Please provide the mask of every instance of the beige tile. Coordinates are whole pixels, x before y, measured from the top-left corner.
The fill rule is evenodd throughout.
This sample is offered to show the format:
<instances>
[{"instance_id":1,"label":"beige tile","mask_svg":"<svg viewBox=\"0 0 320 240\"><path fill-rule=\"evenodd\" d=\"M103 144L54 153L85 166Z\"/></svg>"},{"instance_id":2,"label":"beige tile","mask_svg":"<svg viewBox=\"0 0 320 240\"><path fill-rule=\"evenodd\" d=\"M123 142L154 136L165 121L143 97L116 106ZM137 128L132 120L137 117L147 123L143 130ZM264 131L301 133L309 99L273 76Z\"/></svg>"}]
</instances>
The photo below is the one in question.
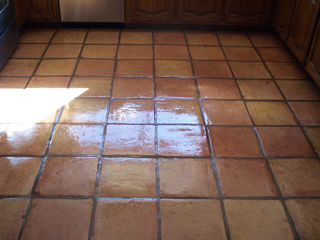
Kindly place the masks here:
<instances>
[{"instance_id":1,"label":"beige tile","mask_svg":"<svg viewBox=\"0 0 320 240\"><path fill-rule=\"evenodd\" d=\"M31 76L39 62L39 60L35 60L15 59L9 59L8 61L0 72L0 76Z\"/></svg>"},{"instance_id":2,"label":"beige tile","mask_svg":"<svg viewBox=\"0 0 320 240\"><path fill-rule=\"evenodd\" d=\"M48 60L42 60L36 72L36 75L40 76L51 75L72 75L74 71L77 61L76 59L52 59Z\"/></svg>"},{"instance_id":3,"label":"beige tile","mask_svg":"<svg viewBox=\"0 0 320 240\"><path fill-rule=\"evenodd\" d=\"M117 58L120 59L153 59L153 49L152 45L121 45L120 44Z\"/></svg>"},{"instance_id":4,"label":"beige tile","mask_svg":"<svg viewBox=\"0 0 320 240\"><path fill-rule=\"evenodd\" d=\"M119 30L117 29L90 29L87 36L86 41L86 43L99 44L117 44L118 42L119 34Z\"/></svg>"},{"instance_id":5,"label":"beige tile","mask_svg":"<svg viewBox=\"0 0 320 240\"><path fill-rule=\"evenodd\" d=\"M115 78L113 85L112 97L116 97L125 98L127 97L138 98L148 98L154 97L154 84L153 79L149 78Z\"/></svg>"},{"instance_id":6,"label":"beige tile","mask_svg":"<svg viewBox=\"0 0 320 240\"><path fill-rule=\"evenodd\" d=\"M49 42L51 39L56 30L54 29L27 29L24 33L20 39L20 42L23 43L49 43Z\"/></svg>"},{"instance_id":7,"label":"beige tile","mask_svg":"<svg viewBox=\"0 0 320 240\"><path fill-rule=\"evenodd\" d=\"M233 77L228 64L227 61L193 61L193 64L196 78L197 77L201 77L220 78L231 78Z\"/></svg>"},{"instance_id":8,"label":"beige tile","mask_svg":"<svg viewBox=\"0 0 320 240\"><path fill-rule=\"evenodd\" d=\"M13 88L17 88L24 89L29 79L28 77L1 77L0 75L0 89Z\"/></svg>"},{"instance_id":9,"label":"beige tile","mask_svg":"<svg viewBox=\"0 0 320 240\"><path fill-rule=\"evenodd\" d=\"M166 60L156 60L155 63L155 75L159 77L177 77L175 76L182 77L192 77L193 75L190 61L167 60Z\"/></svg>"},{"instance_id":10,"label":"beige tile","mask_svg":"<svg viewBox=\"0 0 320 240\"><path fill-rule=\"evenodd\" d=\"M312 81L289 80L288 80L276 80L277 83L287 99L290 100L320 100L320 92L319 90Z\"/></svg>"},{"instance_id":11,"label":"beige tile","mask_svg":"<svg viewBox=\"0 0 320 240\"><path fill-rule=\"evenodd\" d=\"M98 58L111 59L115 59L116 55L117 47L117 45L85 45L82 51L81 57L84 58Z\"/></svg>"},{"instance_id":12,"label":"beige tile","mask_svg":"<svg viewBox=\"0 0 320 240\"><path fill-rule=\"evenodd\" d=\"M283 48L273 48L267 47L269 48L257 48L257 50L264 61L287 62L293 62L295 61L289 51Z\"/></svg>"},{"instance_id":13,"label":"beige tile","mask_svg":"<svg viewBox=\"0 0 320 240\"><path fill-rule=\"evenodd\" d=\"M51 44L47 50L44 56L44 58L78 58L81 50L82 46L81 44Z\"/></svg>"},{"instance_id":14,"label":"beige tile","mask_svg":"<svg viewBox=\"0 0 320 240\"><path fill-rule=\"evenodd\" d=\"M136 77L149 77L153 76L153 61L151 60L118 60L117 63L116 71L115 75L121 77L121 76Z\"/></svg>"},{"instance_id":15,"label":"beige tile","mask_svg":"<svg viewBox=\"0 0 320 240\"><path fill-rule=\"evenodd\" d=\"M41 58L48 45L46 44L19 44L17 48L11 57L12 58Z\"/></svg>"},{"instance_id":16,"label":"beige tile","mask_svg":"<svg viewBox=\"0 0 320 240\"><path fill-rule=\"evenodd\" d=\"M221 44L223 46L252 46L248 38L245 33L239 32L218 32L218 36Z\"/></svg>"},{"instance_id":17,"label":"beige tile","mask_svg":"<svg viewBox=\"0 0 320 240\"><path fill-rule=\"evenodd\" d=\"M30 81L27 86L27 88L67 88L68 84L70 80L70 77L32 77Z\"/></svg>"},{"instance_id":18,"label":"beige tile","mask_svg":"<svg viewBox=\"0 0 320 240\"><path fill-rule=\"evenodd\" d=\"M264 63L258 62L230 62L230 66L236 78L240 78L257 79L270 79L271 77L269 73L263 64Z\"/></svg>"},{"instance_id":19,"label":"beige tile","mask_svg":"<svg viewBox=\"0 0 320 240\"><path fill-rule=\"evenodd\" d=\"M121 32L121 36L120 43L123 44L152 44L153 42L152 35L152 31L134 30L126 30Z\"/></svg>"},{"instance_id":20,"label":"beige tile","mask_svg":"<svg viewBox=\"0 0 320 240\"><path fill-rule=\"evenodd\" d=\"M191 30L187 30L186 32L186 36L188 44L191 45L219 45L219 43L216 35L215 32L209 31L203 31Z\"/></svg>"},{"instance_id":21,"label":"beige tile","mask_svg":"<svg viewBox=\"0 0 320 240\"><path fill-rule=\"evenodd\" d=\"M199 89L201 97L201 98L206 99L208 98L213 99L240 99L241 97L240 93L235 81L232 79L197 79Z\"/></svg>"},{"instance_id":22,"label":"beige tile","mask_svg":"<svg viewBox=\"0 0 320 240\"><path fill-rule=\"evenodd\" d=\"M185 45L155 45L154 47L155 55L155 59L177 59L186 60L190 58L187 46Z\"/></svg>"},{"instance_id":23,"label":"beige tile","mask_svg":"<svg viewBox=\"0 0 320 240\"><path fill-rule=\"evenodd\" d=\"M104 77L76 77L72 79L72 80L69 87L70 89L75 88L85 88L87 89L84 93L79 96L82 97L109 97L110 95L111 86L112 78Z\"/></svg>"},{"instance_id":24,"label":"beige tile","mask_svg":"<svg viewBox=\"0 0 320 240\"><path fill-rule=\"evenodd\" d=\"M194 79L184 78L157 78L156 81L156 85L157 97L160 98L198 98L198 96Z\"/></svg>"},{"instance_id":25,"label":"beige tile","mask_svg":"<svg viewBox=\"0 0 320 240\"><path fill-rule=\"evenodd\" d=\"M223 47L224 51L228 60L237 61L261 61L261 60L255 49L252 47Z\"/></svg>"},{"instance_id":26,"label":"beige tile","mask_svg":"<svg viewBox=\"0 0 320 240\"><path fill-rule=\"evenodd\" d=\"M190 53L192 58L192 60L225 60L225 57L222 51L221 47L203 46L189 46Z\"/></svg>"},{"instance_id":27,"label":"beige tile","mask_svg":"<svg viewBox=\"0 0 320 240\"><path fill-rule=\"evenodd\" d=\"M290 102L289 104L293 110L295 114L301 125L310 126L319 126L320 124L320 102Z\"/></svg>"},{"instance_id":28,"label":"beige tile","mask_svg":"<svg viewBox=\"0 0 320 240\"><path fill-rule=\"evenodd\" d=\"M99 76L103 77L107 76L111 76L113 75L114 67L114 60L105 60L87 59L81 59L78 64L77 71L76 69L75 75L78 76L88 76L92 77L93 76L95 77Z\"/></svg>"},{"instance_id":29,"label":"beige tile","mask_svg":"<svg viewBox=\"0 0 320 240\"><path fill-rule=\"evenodd\" d=\"M52 40L52 43L83 43L84 41L84 39L87 33L87 29L58 29Z\"/></svg>"},{"instance_id":30,"label":"beige tile","mask_svg":"<svg viewBox=\"0 0 320 240\"><path fill-rule=\"evenodd\" d=\"M281 93L274 82L275 81L269 80L237 80L237 82L244 97L244 99L249 99L270 100L283 100L282 94Z\"/></svg>"},{"instance_id":31,"label":"beige tile","mask_svg":"<svg viewBox=\"0 0 320 240\"><path fill-rule=\"evenodd\" d=\"M275 79L286 79L284 80L291 79L309 79L308 75L307 75L301 67L296 63L286 63L270 62L266 62L266 64L271 73Z\"/></svg>"}]
</instances>

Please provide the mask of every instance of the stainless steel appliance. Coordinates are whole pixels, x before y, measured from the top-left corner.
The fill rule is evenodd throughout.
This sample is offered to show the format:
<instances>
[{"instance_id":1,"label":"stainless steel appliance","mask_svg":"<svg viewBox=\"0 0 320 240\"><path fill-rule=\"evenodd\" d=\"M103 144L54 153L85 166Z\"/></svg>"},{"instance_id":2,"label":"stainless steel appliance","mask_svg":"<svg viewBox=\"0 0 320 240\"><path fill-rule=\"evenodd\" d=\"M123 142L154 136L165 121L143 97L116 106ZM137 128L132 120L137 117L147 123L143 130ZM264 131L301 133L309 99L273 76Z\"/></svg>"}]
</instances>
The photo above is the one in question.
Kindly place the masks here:
<instances>
[{"instance_id":1,"label":"stainless steel appliance","mask_svg":"<svg viewBox=\"0 0 320 240\"><path fill-rule=\"evenodd\" d=\"M59 0L60 4L61 21L64 22L115 22L121 23L124 22L124 0Z\"/></svg>"},{"instance_id":2,"label":"stainless steel appliance","mask_svg":"<svg viewBox=\"0 0 320 240\"><path fill-rule=\"evenodd\" d=\"M10 57L18 45L19 43L19 35L15 18L15 14L13 2L12 0L0 0L0 71Z\"/></svg>"}]
</instances>

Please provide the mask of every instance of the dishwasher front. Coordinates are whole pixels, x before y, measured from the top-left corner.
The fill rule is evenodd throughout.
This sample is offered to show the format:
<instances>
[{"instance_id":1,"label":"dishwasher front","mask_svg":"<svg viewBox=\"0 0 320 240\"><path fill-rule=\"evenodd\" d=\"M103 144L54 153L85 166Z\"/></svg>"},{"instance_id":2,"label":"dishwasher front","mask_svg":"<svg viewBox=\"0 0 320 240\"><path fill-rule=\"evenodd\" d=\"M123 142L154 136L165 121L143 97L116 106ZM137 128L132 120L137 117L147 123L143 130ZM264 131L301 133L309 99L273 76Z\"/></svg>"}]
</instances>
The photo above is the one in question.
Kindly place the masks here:
<instances>
[{"instance_id":1,"label":"dishwasher front","mask_svg":"<svg viewBox=\"0 0 320 240\"><path fill-rule=\"evenodd\" d=\"M59 0L60 6L61 21L64 22L107 22L124 23L124 0Z\"/></svg>"}]
</instances>

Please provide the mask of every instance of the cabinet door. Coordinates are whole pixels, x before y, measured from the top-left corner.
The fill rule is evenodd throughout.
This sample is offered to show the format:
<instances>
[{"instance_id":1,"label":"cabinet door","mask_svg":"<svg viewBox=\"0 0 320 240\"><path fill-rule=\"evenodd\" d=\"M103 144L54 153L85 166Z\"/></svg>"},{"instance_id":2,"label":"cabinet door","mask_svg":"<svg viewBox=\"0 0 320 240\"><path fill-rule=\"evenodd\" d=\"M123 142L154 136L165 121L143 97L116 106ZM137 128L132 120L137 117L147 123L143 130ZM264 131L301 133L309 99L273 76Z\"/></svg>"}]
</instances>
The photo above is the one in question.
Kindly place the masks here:
<instances>
[{"instance_id":1,"label":"cabinet door","mask_svg":"<svg viewBox=\"0 0 320 240\"><path fill-rule=\"evenodd\" d=\"M26 0L14 0L15 10L17 22L18 28L20 28L23 24L25 22L26 16L27 4Z\"/></svg>"},{"instance_id":2,"label":"cabinet door","mask_svg":"<svg viewBox=\"0 0 320 240\"><path fill-rule=\"evenodd\" d=\"M174 19L174 14L175 0L127 0L127 17L128 15L127 21L130 22L172 22Z\"/></svg>"},{"instance_id":3,"label":"cabinet door","mask_svg":"<svg viewBox=\"0 0 320 240\"><path fill-rule=\"evenodd\" d=\"M320 0L298 0L292 22L287 42L288 46L300 62L304 65L305 63L308 52L318 17L319 8L319 4Z\"/></svg>"},{"instance_id":4,"label":"cabinet door","mask_svg":"<svg viewBox=\"0 0 320 240\"><path fill-rule=\"evenodd\" d=\"M287 39L289 32L292 19L296 3L296 1L294 0L278 0L275 12L274 20L273 21L273 25L275 29L285 42Z\"/></svg>"},{"instance_id":5,"label":"cabinet door","mask_svg":"<svg viewBox=\"0 0 320 240\"><path fill-rule=\"evenodd\" d=\"M213 23L220 22L222 9L222 0L179 0L178 3L178 21L183 22L198 22Z\"/></svg>"},{"instance_id":6,"label":"cabinet door","mask_svg":"<svg viewBox=\"0 0 320 240\"><path fill-rule=\"evenodd\" d=\"M27 20L31 21L48 22L60 22L60 18L58 0L28 0L27 3L27 9L28 13Z\"/></svg>"},{"instance_id":7,"label":"cabinet door","mask_svg":"<svg viewBox=\"0 0 320 240\"><path fill-rule=\"evenodd\" d=\"M274 0L227 0L227 3L225 21L227 23L249 24L262 25L267 25L270 21L272 14L272 9L274 4Z\"/></svg>"}]
</instances>

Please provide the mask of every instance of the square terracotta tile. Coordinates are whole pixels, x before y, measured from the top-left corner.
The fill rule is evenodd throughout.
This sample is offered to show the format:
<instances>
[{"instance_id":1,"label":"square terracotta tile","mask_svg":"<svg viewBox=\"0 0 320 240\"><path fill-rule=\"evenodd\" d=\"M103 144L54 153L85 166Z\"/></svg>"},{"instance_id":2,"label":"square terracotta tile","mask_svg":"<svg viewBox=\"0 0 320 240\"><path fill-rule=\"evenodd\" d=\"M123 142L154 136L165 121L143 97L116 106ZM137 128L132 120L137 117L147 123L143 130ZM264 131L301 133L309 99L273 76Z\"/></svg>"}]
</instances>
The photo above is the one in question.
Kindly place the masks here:
<instances>
[{"instance_id":1,"label":"square terracotta tile","mask_svg":"<svg viewBox=\"0 0 320 240\"><path fill-rule=\"evenodd\" d=\"M155 145L154 147L155 135L155 131L154 126L146 125L108 125L107 128L104 150L103 155L124 155L147 156L154 155Z\"/></svg>"},{"instance_id":2,"label":"square terracotta tile","mask_svg":"<svg viewBox=\"0 0 320 240\"><path fill-rule=\"evenodd\" d=\"M3 68L0 72L0 76L31 76L33 73L39 62L39 60L33 60L27 59L29 60L23 59L9 59Z\"/></svg>"},{"instance_id":3,"label":"square terracotta tile","mask_svg":"<svg viewBox=\"0 0 320 240\"><path fill-rule=\"evenodd\" d=\"M186 44L185 36L183 31L177 30L155 30L154 33L154 44Z\"/></svg>"},{"instance_id":4,"label":"square terracotta tile","mask_svg":"<svg viewBox=\"0 0 320 240\"><path fill-rule=\"evenodd\" d=\"M191 200L161 200L161 233L162 239L171 240L196 239L199 240L211 239L214 235L214 238L223 240L227 239L219 200L197 200L199 201Z\"/></svg>"},{"instance_id":5,"label":"square terracotta tile","mask_svg":"<svg viewBox=\"0 0 320 240\"><path fill-rule=\"evenodd\" d=\"M253 239L266 240L272 239L279 240L291 240L295 239L287 219L285 212L281 203L279 200L225 200L224 202L226 210L226 215L227 215L231 238L236 240L240 239L255 240Z\"/></svg>"},{"instance_id":6,"label":"square terracotta tile","mask_svg":"<svg viewBox=\"0 0 320 240\"><path fill-rule=\"evenodd\" d=\"M180 59L185 60L190 59L190 58L187 46L185 45L155 45L154 47L155 55L155 59Z\"/></svg>"},{"instance_id":7,"label":"square terracotta tile","mask_svg":"<svg viewBox=\"0 0 320 240\"><path fill-rule=\"evenodd\" d=\"M157 123L160 124L203 124L199 102L195 100L156 100L157 114Z\"/></svg>"},{"instance_id":8,"label":"square terracotta tile","mask_svg":"<svg viewBox=\"0 0 320 240\"><path fill-rule=\"evenodd\" d=\"M32 77L30 81L27 86L27 88L67 88L68 84L70 80L70 77Z\"/></svg>"},{"instance_id":9,"label":"square terracotta tile","mask_svg":"<svg viewBox=\"0 0 320 240\"><path fill-rule=\"evenodd\" d=\"M48 140L52 127L52 125L48 124L35 124L32 126L27 126L23 124L10 124L11 129L4 131L0 134L0 155L42 155L45 153L46 147Z\"/></svg>"},{"instance_id":10,"label":"square terracotta tile","mask_svg":"<svg viewBox=\"0 0 320 240\"><path fill-rule=\"evenodd\" d=\"M226 59L223 52L222 51L221 47L203 46L189 46L190 53L192 58L192 60L224 60Z\"/></svg>"},{"instance_id":11,"label":"square terracotta tile","mask_svg":"<svg viewBox=\"0 0 320 240\"><path fill-rule=\"evenodd\" d=\"M85 45L82 51L81 57L84 58L96 58L111 59L115 59L116 55L117 47L117 45Z\"/></svg>"},{"instance_id":12,"label":"square terracotta tile","mask_svg":"<svg viewBox=\"0 0 320 240\"><path fill-rule=\"evenodd\" d=\"M258 62L230 62L230 66L236 78L243 78L256 79L254 78L261 79L270 79L271 77L269 73L263 64L264 63Z\"/></svg>"},{"instance_id":13,"label":"square terracotta tile","mask_svg":"<svg viewBox=\"0 0 320 240\"><path fill-rule=\"evenodd\" d=\"M206 124L211 125L253 125L249 115L247 110L243 101L223 101L207 100L203 100L202 103Z\"/></svg>"},{"instance_id":14,"label":"square terracotta tile","mask_svg":"<svg viewBox=\"0 0 320 240\"><path fill-rule=\"evenodd\" d=\"M293 110L294 113L298 119L301 125L310 126L319 126L320 124L320 102L289 102L290 105Z\"/></svg>"},{"instance_id":15,"label":"square terracotta tile","mask_svg":"<svg viewBox=\"0 0 320 240\"><path fill-rule=\"evenodd\" d=\"M249 101L251 102L246 102L248 109L253 120L256 126L257 125L297 125L297 123L292 113L285 102L260 102Z\"/></svg>"},{"instance_id":16,"label":"square terracotta tile","mask_svg":"<svg viewBox=\"0 0 320 240\"><path fill-rule=\"evenodd\" d=\"M288 80L277 80L276 82L285 96L288 100L320 100L320 92L319 90L312 81L289 80Z\"/></svg>"},{"instance_id":17,"label":"square terracotta tile","mask_svg":"<svg viewBox=\"0 0 320 240\"><path fill-rule=\"evenodd\" d=\"M214 99L240 99L241 97L240 93L236 84L234 80L230 79L197 79L199 89L201 97L205 99L209 98Z\"/></svg>"},{"instance_id":18,"label":"square terracotta tile","mask_svg":"<svg viewBox=\"0 0 320 240\"><path fill-rule=\"evenodd\" d=\"M197 90L195 84L194 79L182 78L158 78L155 80L156 84L156 89L157 97L160 98L198 98Z\"/></svg>"},{"instance_id":19,"label":"square terracotta tile","mask_svg":"<svg viewBox=\"0 0 320 240\"><path fill-rule=\"evenodd\" d=\"M193 61L193 64L196 78L197 77L203 77L222 78L231 78L233 77L228 64L227 61Z\"/></svg>"},{"instance_id":20,"label":"square terracotta tile","mask_svg":"<svg viewBox=\"0 0 320 240\"><path fill-rule=\"evenodd\" d=\"M99 154L103 131L103 126L97 125L76 125L58 124L55 131L49 152L49 154L59 154L57 155L66 154Z\"/></svg>"},{"instance_id":21,"label":"square terracotta tile","mask_svg":"<svg viewBox=\"0 0 320 240\"><path fill-rule=\"evenodd\" d=\"M120 159L104 159L102 165L100 181L99 188L99 195L103 197L156 197L156 167L154 159L134 159L122 158Z\"/></svg>"},{"instance_id":22,"label":"square terracotta tile","mask_svg":"<svg viewBox=\"0 0 320 240\"><path fill-rule=\"evenodd\" d=\"M154 97L154 84L153 79L149 78L116 78L114 79L112 95L113 97L122 98L150 98Z\"/></svg>"},{"instance_id":23,"label":"square terracotta tile","mask_svg":"<svg viewBox=\"0 0 320 240\"><path fill-rule=\"evenodd\" d=\"M214 156L219 157L262 157L261 151L258 143L257 138L252 128L236 127L238 128L232 127L209 127L209 132L211 139L213 151Z\"/></svg>"},{"instance_id":24,"label":"square terracotta tile","mask_svg":"<svg viewBox=\"0 0 320 240\"><path fill-rule=\"evenodd\" d=\"M58 29L51 42L54 43L83 43L86 35L87 33L87 29Z\"/></svg>"},{"instance_id":25,"label":"square terracotta tile","mask_svg":"<svg viewBox=\"0 0 320 240\"><path fill-rule=\"evenodd\" d=\"M95 185L98 162L98 158L89 158L83 157L79 158L73 157L49 157L45 162L39 181L36 188L35 193L41 196L93 196L95 192Z\"/></svg>"},{"instance_id":26,"label":"square terracotta tile","mask_svg":"<svg viewBox=\"0 0 320 240\"><path fill-rule=\"evenodd\" d=\"M122 239L139 240L144 239L153 240L157 240L157 204L155 200L98 200L95 218L95 223L93 233L93 240L104 239Z\"/></svg>"},{"instance_id":27,"label":"square terracotta tile","mask_svg":"<svg viewBox=\"0 0 320 240\"><path fill-rule=\"evenodd\" d=\"M17 196L30 195L32 188L40 167L41 162L41 158L31 158L13 157L8 158L0 158L0 195L7 196Z\"/></svg>"},{"instance_id":28,"label":"square terracotta tile","mask_svg":"<svg viewBox=\"0 0 320 240\"><path fill-rule=\"evenodd\" d=\"M46 59L41 61L39 66L36 72L36 75L40 76L51 75L58 75L56 76L63 75L72 75L74 71L77 61L76 59L49 59L51 60Z\"/></svg>"},{"instance_id":29,"label":"square terracotta tile","mask_svg":"<svg viewBox=\"0 0 320 240\"><path fill-rule=\"evenodd\" d=\"M295 61L291 54L290 55L289 51L283 48L273 48L267 47L269 48L257 48L257 50L261 57L264 61L277 62L293 62Z\"/></svg>"},{"instance_id":30,"label":"square terracotta tile","mask_svg":"<svg viewBox=\"0 0 320 240\"><path fill-rule=\"evenodd\" d=\"M121 45L120 44L117 58L120 59L153 59L153 49L152 45Z\"/></svg>"},{"instance_id":31,"label":"square terracotta tile","mask_svg":"<svg viewBox=\"0 0 320 240\"><path fill-rule=\"evenodd\" d=\"M218 36L221 44L223 46L252 46L250 41L246 34L241 32L218 32Z\"/></svg>"},{"instance_id":32,"label":"square terracotta tile","mask_svg":"<svg viewBox=\"0 0 320 240\"><path fill-rule=\"evenodd\" d=\"M267 157L313 157L314 154L310 146L302 132L299 127L258 127L257 130L259 135Z\"/></svg>"},{"instance_id":33,"label":"square terracotta tile","mask_svg":"<svg viewBox=\"0 0 320 240\"><path fill-rule=\"evenodd\" d=\"M21 38L20 36L20 42L23 43L49 43L49 42L51 39L56 30L54 29L27 29L22 36Z\"/></svg>"},{"instance_id":34,"label":"square terracotta tile","mask_svg":"<svg viewBox=\"0 0 320 240\"><path fill-rule=\"evenodd\" d=\"M307 75L301 67L296 63L284 63L270 62L266 62L266 64L274 78L277 79L309 79L308 75Z\"/></svg>"},{"instance_id":35,"label":"square terracotta tile","mask_svg":"<svg viewBox=\"0 0 320 240\"><path fill-rule=\"evenodd\" d=\"M22 89L25 88L26 84L28 83L29 79L28 77L1 77L0 75L0 89L14 88L18 88Z\"/></svg>"},{"instance_id":36,"label":"square terracotta tile","mask_svg":"<svg viewBox=\"0 0 320 240\"><path fill-rule=\"evenodd\" d=\"M17 48L11 57L12 58L41 58L48 45L46 44L19 44Z\"/></svg>"},{"instance_id":37,"label":"square terracotta tile","mask_svg":"<svg viewBox=\"0 0 320 240\"><path fill-rule=\"evenodd\" d=\"M319 173L320 169L320 162L316 159L271 159L270 163L280 189L284 197L301 196L320 196L320 177Z\"/></svg>"},{"instance_id":38,"label":"square terracotta tile","mask_svg":"<svg viewBox=\"0 0 320 240\"><path fill-rule=\"evenodd\" d=\"M204 126L158 126L158 154L164 156L194 156L209 157L210 155L208 143Z\"/></svg>"},{"instance_id":39,"label":"square terracotta tile","mask_svg":"<svg viewBox=\"0 0 320 240\"><path fill-rule=\"evenodd\" d=\"M320 128L310 127L305 127L304 130L308 138L311 142L317 154L320 156Z\"/></svg>"},{"instance_id":40,"label":"square terracotta tile","mask_svg":"<svg viewBox=\"0 0 320 240\"><path fill-rule=\"evenodd\" d=\"M117 29L90 29L88 32L86 40L86 43L99 44L117 44L119 40L119 30Z\"/></svg>"},{"instance_id":41,"label":"square terracotta tile","mask_svg":"<svg viewBox=\"0 0 320 240\"><path fill-rule=\"evenodd\" d=\"M160 181L160 196L163 197L184 198L193 197L198 198L213 197L217 197L219 196L217 188L212 165L210 159L160 159L159 165Z\"/></svg>"},{"instance_id":42,"label":"square terracotta tile","mask_svg":"<svg viewBox=\"0 0 320 240\"><path fill-rule=\"evenodd\" d=\"M269 100L283 100L282 94L281 93L274 82L275 81L269 80L237 80L237 82L244 98L245 99Z\"/></svg>"},{"instance_id":43,"label":"square terracotta tile","mask_svg":"<svg viewBox=\"0 0 320 240\"><path fill-rule=\"evenodd\" d=\"M147 31L139 30L126 30L121 32L121 36L120 43L123 44L153 44L152 31L145 30Z\"/></svg>"},{"instance_id":44,"label":"square terracotta tile","mask_svg":"<svg viewBox=\"0 0 320 240\"><path fill-rule=\"evenodd\" d=\"M81 44L51 44L48 48L44 56L44 58L78 58L81 50L82 46Z\"/></svg>"},{"instance_id":45,"label":"square terracotta tile","mask_svg":"<svg viewBox=\"0 0 320 240\"><path fill-rule=\"evenodd\" d=\"M224 51L228 60L237 61L261 61L261 60L255 49L252 47L223 47Z\"/></svg>"},{"instance_id":46,"label":"square terracotta tile","mask_svg":"<svg viewBox=\"0 0 320 240\"><path fill-rule=\"evenodd\" d=\"M188 44L189 45L219 45L219 43L216 35L215 32L209 31L199 31L189 30L185 32Z\"/></svg>"},{"instance_id":47,"label":"square terracotta tile","mask_svg":"<svg viewBox=\"0 0 320 240\"><path fill-rule=\"evenodd\" d=\"M76 239L83 240L88 238L92 205L93 201L89 199L34 199L22 237L22 239L31 239L35 240L48 239L64 239L66 236L71 239ZM51 236L47 236L49 232Z\"/></svg>"},{"instance_id":48,"label":"square terracotta tile","mask_svg":"<svg viewBox=\"0 0 320 240\"><path fill-rule=\"evenodd\" d=\"M319 199L290 199L285 202L288 208L296 229L301 239L320 239L320 203Z\"/></svg>"},{"instance_id":49,"label":"square terracotta tile","mask_svg":"<svg viewBox=\"0 0 320 240\"><path fill-rule=\"evenodd\" d=\"M81 59L78 64L77 69L75 73L76 76L111 76L113 75L114 67L114 60L101 60L85 59Z\"/></svg>"},{"instance_id":50,"label":"square terracotta tile","mask_svg":"<svg viewBox=\"0 0 320 240\"><path fill-rule=\"evenodd\" d=\"M118 76L139 77L149 77L153 76L153 61L151 60L118 60L115 75Z\"/></svg>"},{"instance_id":51,"label":"square terracotta tile","mask_svg":"<svg viewBox=\"0 0 320 240\"><path fill-rule=\"evenodd\" d=\"M112 99L111 102L110 109L108 117L108 123L131 123L133 124L154 123L154 100L138 99Z\"/></svg>"},{"instance_id":52,"label":"square terracotta tile","mask_svg":"<svg viewBox=\"0 0 320 240\"><path fill-rule=\"evenodd\" d=\"M79 96L82 97L109 97L110 95L111 86L112 78L102 77L76 77L72 79L72 80L69 87L70 89L75 88L75 89L80 88L87 88L87 91L86 91Z\"/></svg>"},{"instance_id":53,"label":"square terracotta tile","mask_svg":"<svg viewBox=\"0 0 320 240\"><path fill-rule=\"evenodd\" d=\"M218 172L221 185L222 192L225 197L273 197L278 196L277 190L272 178L270 171L269 171L267 162L263 159L217 159L216 162Z\"/></svg>"},{"instance_id":54,"label":"square terracotta tile","mask_svg":"<svg viewBox=\"0 0 320 240\"><path fill-rule=\"evenodd\" d=\"M193 77L193 74L190 61L167 60L166 60L156 60L155 63L155 75L159 77L176 77L174 76L183 77Z\"/></svg>"},{"instance_id":55,"label":"square terracotta tile","mask_svg":"<svg viewBox=\"0 0 320 240\"><path fill-rule=\"evenodd\" d=\"M280 37L272 33L260 32L262 33L256 32L249 32L248 35L250 39L255 47L282 47L284 46L282 42L281 41Z\"/></svg>"}]
</instances>

